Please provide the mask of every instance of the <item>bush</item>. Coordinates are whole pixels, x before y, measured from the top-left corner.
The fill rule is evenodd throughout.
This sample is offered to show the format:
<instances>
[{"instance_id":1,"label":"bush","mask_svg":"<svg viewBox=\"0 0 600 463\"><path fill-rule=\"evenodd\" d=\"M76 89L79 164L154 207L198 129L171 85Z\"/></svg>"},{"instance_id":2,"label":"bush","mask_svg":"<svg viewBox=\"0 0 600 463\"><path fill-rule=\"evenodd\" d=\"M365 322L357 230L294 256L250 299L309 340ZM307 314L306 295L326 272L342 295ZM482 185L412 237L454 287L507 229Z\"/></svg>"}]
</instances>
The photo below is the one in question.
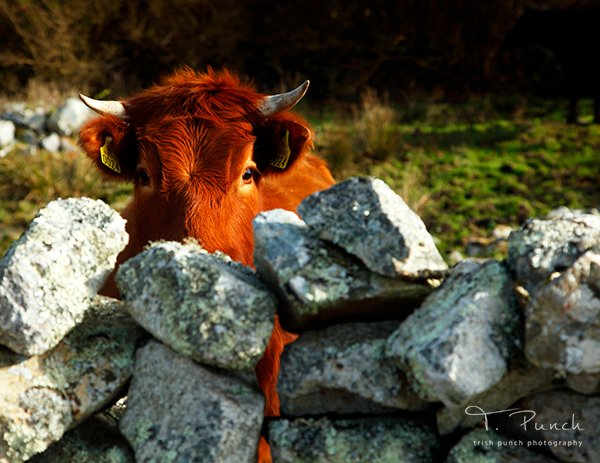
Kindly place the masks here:
<instances>
[{"instance_id":1,"label":"bush","mask_svg":"<svg viewBox=\"0 0 600 463\"><path fill-rule=\"evenodd\" d=\"M359 146L366 156L377 161L385 161L398 156L401 142L401 137L397 130L396 121L396 112L387 102L385 98L380 98L373 89L368 89L362 94L361 103L355 113L354 129Z\"/></svg>"},{"instance_id":2,"label":"bush","mask_svg":"<svg viewBox=\"0 0 600 463\"><path fill-rule=\"evenodd\" d=\"M261 83L263 90L276 89L280 83L297 84L300 79L309 78L314 82L309 98L354 100L366 86L389 90L392 98L399 101L412 84L428 92L441 84L450 94L463 96L470 91L506 88L499 77L496 63L502 40L517 20L525 2L473 1L462 2L363 0L349 2L334 0L327 2L258 0L71 0L0 0L0 80L5 91L22 86L31 78L101 91L109 84L114 94L127 93L156 81L162 75L184 65L198 68L226 66Z\"/></svg>"}]
</instances>

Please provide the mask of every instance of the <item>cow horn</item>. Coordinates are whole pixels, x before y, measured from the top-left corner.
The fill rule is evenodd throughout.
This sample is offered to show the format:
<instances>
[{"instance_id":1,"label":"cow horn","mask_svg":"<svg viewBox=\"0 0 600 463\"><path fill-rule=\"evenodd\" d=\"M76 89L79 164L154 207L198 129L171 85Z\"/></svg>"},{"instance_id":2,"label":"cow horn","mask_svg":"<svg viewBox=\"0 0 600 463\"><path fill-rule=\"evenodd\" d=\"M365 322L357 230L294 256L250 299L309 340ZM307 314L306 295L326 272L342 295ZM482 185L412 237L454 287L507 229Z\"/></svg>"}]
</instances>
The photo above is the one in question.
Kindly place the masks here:
<instances>
[{"instance_id":1,"label":"cow horn","mask_svg":"<svg viewBox=\"0 0 600 463\"><path fill-rule=\"evenodd\" d=\"M265 97L258 108L261 114L266 117L277 113L283 111L290 109L296 105L305 94L311 82L307 80L294 90L288 92Z\"/></svg>"},{"instance_id":2,"label":"cow horn","mask_svg":"<svg viewBox=\"0 0 600 463\"><path fill-rule=\"evenodd\" d=\"M84 104L94 111L102 115L112 115L124 120L127 120L128 116L122 103L118 101L114 101L108 100L104 101L98 100L93 99L82 94L79 94L80 98Z\"/></svg>"}]
</instances>

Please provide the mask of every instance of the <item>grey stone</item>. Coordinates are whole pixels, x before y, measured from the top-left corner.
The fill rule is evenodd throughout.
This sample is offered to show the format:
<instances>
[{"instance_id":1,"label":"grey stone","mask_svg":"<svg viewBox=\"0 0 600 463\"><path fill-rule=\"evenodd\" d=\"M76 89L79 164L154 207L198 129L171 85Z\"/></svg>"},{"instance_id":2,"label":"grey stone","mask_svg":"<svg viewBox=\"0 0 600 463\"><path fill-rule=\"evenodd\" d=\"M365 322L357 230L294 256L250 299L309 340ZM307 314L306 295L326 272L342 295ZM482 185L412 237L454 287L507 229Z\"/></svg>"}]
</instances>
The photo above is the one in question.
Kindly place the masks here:
<instances>
[{"instance_id":1,"label":"grey stone","mask_svg":"<svg viewBox=\"0 0 600 463\"><path fill-rule=\"evenodd\" d=\"M554 390L531 396L522 400L514 406L520 410L503 422L509 434L514 437L530 443L530 448L534 446L539 449L545 450L562 462L584 463L600 461L600 434L597 427L600 422L600 397L592 397L578 394L565 390ZM578 444L568 446L569 442Z\"/></svg>"},{"instance_id":2,"label":"grey stone","mask_svg":"<svg viewBox=\"0 0 600 463\"><path fill-rule=\"evenodd\" d=\"M481 264L470 261L463 261L456 266L440 288L430 295L420 308L408 317L388 340L387 353L407 374L412 387L422 399L429 401L441 401L448 406L461 404L468 399L484 392L500 381L508 370L508 360L520 343L520 323L512 291L512 283L505 268L497 261L488 261Z\"/></svg>"},{"instance_id":3,"label":"grey stone","mask_svg":"<svg viewBox=\"0 0 600 463\"><path fill-rule=\"evenodd\" d=\"M264 401L260 393L239 380L209 370L181 356L158 342L152 341L138 351L134 376L129 390L127 408L120 424L121 431L133 448L138 462L187 462L256 463L257 448L263 417Z\"/></svg>"},{"instance_id":4,"label":"grey stone","mask_svg":"<svg viewBox=\"0 0 600 463\"><path fill-rule=\"evenodd\" d=\"M9 146L13 144L15 139L15 134L16 128L13 122L4 120L0 120L0 148L4 148Z\"/></svg>"},{"instance_id":5,"label":"grey stone","mask_svg":"<svg viewBox=\"0 0 600 463\"><path fill-rule=\"evenodd\" d=\"M234 262L223 254L209 254L194 243L163 242L157 244L123 264L117 273L116 279L121 295L128 305L130 313L148 331L178 352L201 363L236 370L251 370L263 354L272 333L277 300L251 269Z\"/></svg>"},{"instance_id":6,"label":"grey stone","mask_svg":"<svg viewBox=\"0 0 600 463\"><path fill-rule=\"evenodd\" d=\"M441 435L449 434L461 428L471 428L483 421L481 411L489 412L509 409L515 402L523 397L555 388L560 382L553 370L535 367L527 363L523 358L519 358L511 365L509 370L499 382L486 391L470 398L460 405L447 406L439 410L437 414L437 426Z\"/></svg>"},{"instance_id":7,"label":"grey stone","mask_svg":"<svg viewBox=\"0 0 600 463\"><path fill-rule=\"evenodd\" d=\"M135 463L134 455L127 442L118 430L118 424L103 413L93 417L74 429L66 433L60 441L55 443L44 452L27 461L31 463Z\"/></svg>"},{"instance_id":8,"label":"grey stone","mask_svg":"<svg viewBox=\"0 0 600 463\"><path fill-rule=\"evenodd\" d=\"M46 123L46 111L41 107L33 109L26 108L24 104L17 103L10 106L7 111L0 116L0 118L13 122L17 126L32 130L38 133L42 133L44 131Z\"/></svg>"},{"instance_id":9,"label":"grey stone","mask_svg":"<svg viewBox=\"0 0 600 463\"><path fill-rule=\"evenodd\" d=\"M38 133L42 133L44 131L46 123L46 115L42 108L37 108L33 113L29 114L25 121L26 127Z\"/></svg>"},{"instance_id":10,"label":"grey stone","mask_svg":"<svg viewBox=\"0 0 600 463\"><path fill-rule=\"evenodd\" d=\"M401 418L332 419L326 418L317 419L303 418L292 420L274 420L269 423L269 434L273 461L279 463L431 463L439 461L439 445L436 435L429 427Z\"/></svg>"},{"instance_id":11,"label":"grey stone","mask_svg":"<svg viewBox=\"0 0 600 463\"><path fill-rule=\"evenodd\" d=\"M533 295L540 283L548 280L553 273L562 271L570 267L581 255L590 249L600 254L600 216L580 213L563 211L557 218L546 220L533 219L528 221L519 229L511 234L509 240L509 250L507 262L521 284Z\"/></svg>"},{"instance_id":12,"label":"grey stone","mask_svg":"<svg viewBox=\"0 0 600 463\"><path fill-rule=\"evenodd\" d=\"M41 139L40 143L43 149L52 153L56 153L60 150L61 142L60 136L56 133L52 133Z\"/></svg>"},{"instance_id":13,"label":"grey stone","mask_svg":"<svg viewBox=\"0 0 600 463\"><path fill-rule=\"evenodd\" d=\"M600 254L586 252L574 262L571 267L552 280L541 284L526 309L525 354L530 362L541 367L552 368L564 374L586 374L600 373Z\"/></svg>"},{"instance_id":14,"label":"grey stone","mask_svg":"<svg viewBox=\"0 0 600 463\"><path fill-rule=\"evenodd\" d=\"M439 253L432 238L422 221L406 204L403 199L381 180L370 178L353 178L337 184L330 188L307 197L298 207L298 212L310 228L315 231L321 239L331 242L341 247L347 252L359 258L370 270L389 277L400 276L415 276L423 272L447 269L447 265Z\"/></svg>"},{"instance_id":15,"label":"grey stone","mask_svg":"<svg viewBox=\"0 0 600 463\"><path fill-rule=\"evenodd\" d=\"M55 349L40 356L24 358L12 353L11 359L6 352L0 366L0 463L13 463L26 460L35 454L44 451L52 443L59 440L66 431L89 417L112 401L129 379L134 368L135 346L143 332L126 313L120 301L100 297L94 300L83 322L72 331Z\"/></svg>"},{"instance_id":16,"label":"grey stone","mask_svg":"<svg viewBox=\"0 0 600 463\"><path fill-rule=\"evenodd\" d=\"M343 414L388 412L394 408L416 410L425 408L426 404L418 399L410 390L402 373L394 364L384 357L385 344L388 337L398 326L398 322L379 322L336 325L323 330L306 332L295 342L287 346L282 356L278 385L278 389L283 415L317 415L329 413Z\"/></svg>"},{"instance_id":17,"label":"grey stone","mask_svg":"<svg viewBox=\"0 0 600 463\"><path fill-rule=\"evenodd\" d=\"M17 131L17 138L24 143L33 147L37 148L39 143L38 136L34 130L28 129L21 129Z\"/></svg>"},{"instance_id":18,"label":"grey stone","mask_svg":"<svg viewBox=\"0 0 600 463\"><path fill-rule=\"evenodd\" d=\"M416 307L434 289L431 281L406 281L399 278L384 277L368 270L359 260L333 245L317 238L293 212L281 210L271 210L258 215L254 222L255 248L255 264L261 277L279 296L283 303L279 310L283 326L292 331L299 331L333 321L339 322L360 319L400 319Z\"/></svg>"},{"instance_id":19,"label":"grey stone","mask_svg":"<svg viewBox=\"0 0 600 463\"><path fill-rule=\"evenodd\" d=\"M600 372L595 374L587 374L571 375L567 375L566 380L568 387L572 390L581 394L591 395L594 394L600 394Z\"/></svg>"},{"instance_id":20,"label":"grey stone","mask_svg":"<svg viewBox=\"0 0 600 463\"><path fill-rule=\"evenodd\" d=\"M594 207L583 209L570 209L565 206L561 206L548 212L544 218L549 220L556 219L564 219L569 220L576 219L583 214L590 214L595 216L600 217L600 213L599 209Z\"/></svg>"},{"instance_id":21,"label":"grey stone","mask_svg":"<svg viewBox=\"0 0 600 463\"><path fill-rule=\"evenodd\" d=\"M124 220L113 210L101 201L84 198L53 201L40 211L24 233L9 249L0 263L0 343L7 346L16 352L28 355L40 354L52 348L75 326L82 320L91 299L101 287L115 265L116 257L128 241Z\"/></svg>"},{"instance_id":22,"label":"grey stone","mask_svg":"<svg viewBox=\"0 0 600 463\"><path fill-rule=\"evenodd\" d=\"M64 103L51 114L47 123L49 129L61 135L72 135L78 132L81 126L90 118L96 114L78 99L72 97L67 99Z\"/></svg>"},{"instance_id":23,"label":"grey stone","mask_svg":"<svg viewBox=\"0 0 600 463\"><path fill-rule=\"evenodd\" d=\"M557 462L557 460L527 449L527 445L525 442L503 436L494 432L483 429L476 429L465 435L451 450L445 463L548 463Z\"/></svg>"}]
</instances>

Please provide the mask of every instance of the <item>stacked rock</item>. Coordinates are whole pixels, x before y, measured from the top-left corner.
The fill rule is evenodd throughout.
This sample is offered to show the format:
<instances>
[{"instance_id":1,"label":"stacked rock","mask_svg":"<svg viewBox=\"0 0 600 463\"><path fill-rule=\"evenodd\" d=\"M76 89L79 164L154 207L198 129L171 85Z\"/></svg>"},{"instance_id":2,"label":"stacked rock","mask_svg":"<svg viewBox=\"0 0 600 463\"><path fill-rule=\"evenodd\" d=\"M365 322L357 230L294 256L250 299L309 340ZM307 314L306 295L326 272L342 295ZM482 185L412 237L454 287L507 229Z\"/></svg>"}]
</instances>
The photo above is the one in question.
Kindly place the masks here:
<instances>
[{"instance_id":1,"label":"stacked rock","mask_svg":"<svg viewBox=\"0 0 600 463\"><path fill-rule=\"evenodd\" d=\"M263 354L273 329L276 299L253 271L233 261L221 253L209 254L194 243L165 242L157 244L122 265L117 274L117 283L131 316L156 338L138 351L133 380L128 393L127 409L120 424L121 431L133 448L137 461L255 462L264 413L264 400L256 385L254 367Z\"/></svg>"},{"instance_id":2,"label":"stacked rock","mask_svg":"<svg viewBox=\"0 0 600 463\"><path fill-rule=\"evenodd\" d=\"M402 461L437 462L472 462L483 454L491 461L595 461L599 458L597 440L598 394L600 390L598 330L600 219L595 215L566 211L562 217L528 222L510 237L508 261L466 260L455 266L438 289L421 288L445 268L423 227L415 225L408 231L392 225L396 216L404 228L414 216L378 179L353 179L307 199L298 209L304 221L285 211L264 212L255 222L256 264L260 275L280 296L283 325L302 332L299 340L286 348L282 360L279 387L283 416L268 425L275 462ZM402 249L405 243L418 243L412 250ZM451 449L457 435L465 437ZM478 424L485 429L467 432ZM543 425L553 433L539 432ZM410 263L407 256L420 256Z\"/></svg>"},{"instance_id":3,"label":"stacked rock","mask_svg":"<svg viewBox=\"0 0 600 463\"><path fill-rule=\"evenodd\" d=\"M12 246L0 264L0 343L11 349L0 350L0 462L147 462L255 462L260 434L267 435L275 462L505 462L600 462L600 323L600 217L564 210L546 219L530 220L509 236L507 260L463 260L449 271L422 222L384 182L371 178L354 178L307 198L295 213L276 209L260 214L254 221L256 273L219 253L209 254L194 243L159 242L120 266L115 278L124 301L95 296L126 242L123 220L102 203L84 199L58 200L41 211L22 238ZM278 388L282 416L263 421L264 401L255 381L254 367L266 349L277 310L284 329L301 334L282 354Z\"/></svg>"},{"instance_id":4,"label":"stacked rock","mask_svg":"<svg viewBox=\"0 0 600 463\"><path fill-rule=\"evenodd\" d=\"M275 462L381 462L386 461L431 462L439 459L441 446L433 426L421 419L407 418L403 412L425 410L429 406L414 391L400 365L387 355L388 340L399 326L437 286L448 268L420 218L381 180L369 178L354 178L307 198L298 209L301 219L291 212L276 210L263 213L255 220L255 261L259 274L278 294L281 302L280 315L284 327L301 333L299 340L287 347L282 357L278 388L281 402L282 418L269 422L269 435Z\"/></svg>"},{"instance_id":5,"label":"stacked rock","mask_svg":"<svg viewBox=\"0 0 600 463\"><path fill-rule=\"evenodd\" d=\"M116 257L127 242L124 219L102 202L85 199L69 199L53 201L38 214L22 237L12 245L0 263L0 343L10 348L0 350L0 462L15 462L27 460L60 439L67 430L76 426L111 403L118 395L129 379L133 370L136 343L143 332L125 312L120 301L95 296L115 264Z\"/></svg>"}]
</instances>

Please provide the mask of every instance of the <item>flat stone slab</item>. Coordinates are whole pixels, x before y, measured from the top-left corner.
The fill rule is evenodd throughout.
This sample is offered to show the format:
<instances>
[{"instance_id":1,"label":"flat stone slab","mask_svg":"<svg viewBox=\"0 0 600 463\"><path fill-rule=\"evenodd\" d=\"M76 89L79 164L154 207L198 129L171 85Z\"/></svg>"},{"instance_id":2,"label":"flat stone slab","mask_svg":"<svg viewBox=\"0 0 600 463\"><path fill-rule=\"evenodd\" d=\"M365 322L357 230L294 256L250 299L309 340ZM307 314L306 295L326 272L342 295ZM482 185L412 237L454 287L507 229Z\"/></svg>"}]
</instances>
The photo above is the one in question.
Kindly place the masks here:
<instances>
[{"instance_id":1,"label":"flat stone slab","mask_svg":"<svg viewBox=\"0 0 600 463\"><path fill-rule=\"evenodd\" d=\"M508 370L508 360L520 343L520 322L512 290L512 283L507 271L498 261L488 261L482 264L471 261L463 261L456 266L440 288L431 294L419 309L409 316L389 338L387 346L387 356L395 361L408 375L411 386L424 401L441 401L447 406L462 404L468 399L484 392L499 382Z\"/></svg>"},{"instance_id":2,"label":"flat stone slab","mask_svg":"<svg viewBox=\"0 0 600 463\"><path fill-rule=\"evenodd\" d=\"M424 279L420 281L410 281L382 276L369 270L357 259L336 246L319 239L309 229L292 211L272 210L260 214L254 221L255 249L255 262L259 275L278 295L283 304L280 308L280 315L283 327L291 331L301 331L331 323L357 320L398 319L406 317L432 290L436 283Z\"/></svg>"},{"instance_id":3,"label":"flat stone slab","mask_svg":"<svg viewBox=\"0 0 600 463\"><path fill-rule=\"evenodd\" d=\"M114 267L117 255L125 246L128 240L124 219L102 201L85 198L71 199L53 201L40 211L24 233L9 249L0 263L0 343L23 355L35 355L44 353L58 344L62 338L82 320L91 300L95 296Z\"/></svg>"},{"instance_id":4,"label":"flat stone slab","mask_svg":"<svg viewBox=\"0 0 600 463\"><path fill-rule=\"evenodd\" d=\"M273 461L280 463L339 463L358 462L381 463L397 462L408 463L431 463L440 461L439 445L437 437L431 428L402 418L376 418L343 419L313 418L289 420L280 419L269 422L269 432Z\"/></svg>"},{"instance_id":5,"label":"flat stone slab","mask_svg":"<svg viewBox=\"0 0 600 463\"><path fill-rule=\"evenodd\" d=\"M256 463L257 449L263 418L264 400L258 391L237 379L205 368L182 356L156 341L152 341L138 351L134 376L129 390L127 408L120 424L121 431L134 449L136 461L155 462L189 462Z\"/></svg>"},{"instance_id":6,"label":"flat stone slab","mask_svg":"<svg viewBox=\"0 0 600 463\"><path fill-rule=\"evenodd\" d=\"M247 371L252 370L264 353L272 332L277 303L275 297L250 269L234 262L223 254L209 254L194 243L161 242L155 245L121 265L116 276L117 285L130 313L146 330L181 354L198 362L227 369Z\"/></svg>"},{"instance_id":7,"label":"flat stone slab","mask_svg":"<svg viewBox=\"0 0 600 463\"><path fill-rule=\"evenodd\" d=\"M398 326L399 322L378 322L335 325L323 330L305 332L297 341L287 346L281 358L281 363L278 387L283 415L321 415L329 413L344 414L391 412L395 409L418 410L428 406L410 390L403 374L396 365L384 356L385 346L388 337Z\"/></svg>"},{"instance_id":8,"label":"flat stone slab","mask_svg":"<svg viewBox=\"0 0 600 463\"><path fill-rule=\"evenodd\" d=\"M94 301L83 322L72 331L56 348L42 355L26 358L4 351L0 356L0 463L10 463L24 461L48 448L52 443L61 439L64 433L110 403L127 383L133 371L136 344L143 332L125 312L120 301L99 297Z\"/></svg>"},{"instance_id":9,"label":"flat stone slab","mask_svg":"<svg viewBox=\"0 0 600 463\"><path fill-rule=\"evenodd\" d=\"M401 197L397 194L382 180L370 177L356 177L337 184L330 188L307 197L298 207L298 212L307 224L321 239L334 243L363 262L372 271L389 277L402 276L417 276L424 272L447 269L447 265L439 253L432 238L419 216L411 210Z\"/></svg>"}]
</instances>

